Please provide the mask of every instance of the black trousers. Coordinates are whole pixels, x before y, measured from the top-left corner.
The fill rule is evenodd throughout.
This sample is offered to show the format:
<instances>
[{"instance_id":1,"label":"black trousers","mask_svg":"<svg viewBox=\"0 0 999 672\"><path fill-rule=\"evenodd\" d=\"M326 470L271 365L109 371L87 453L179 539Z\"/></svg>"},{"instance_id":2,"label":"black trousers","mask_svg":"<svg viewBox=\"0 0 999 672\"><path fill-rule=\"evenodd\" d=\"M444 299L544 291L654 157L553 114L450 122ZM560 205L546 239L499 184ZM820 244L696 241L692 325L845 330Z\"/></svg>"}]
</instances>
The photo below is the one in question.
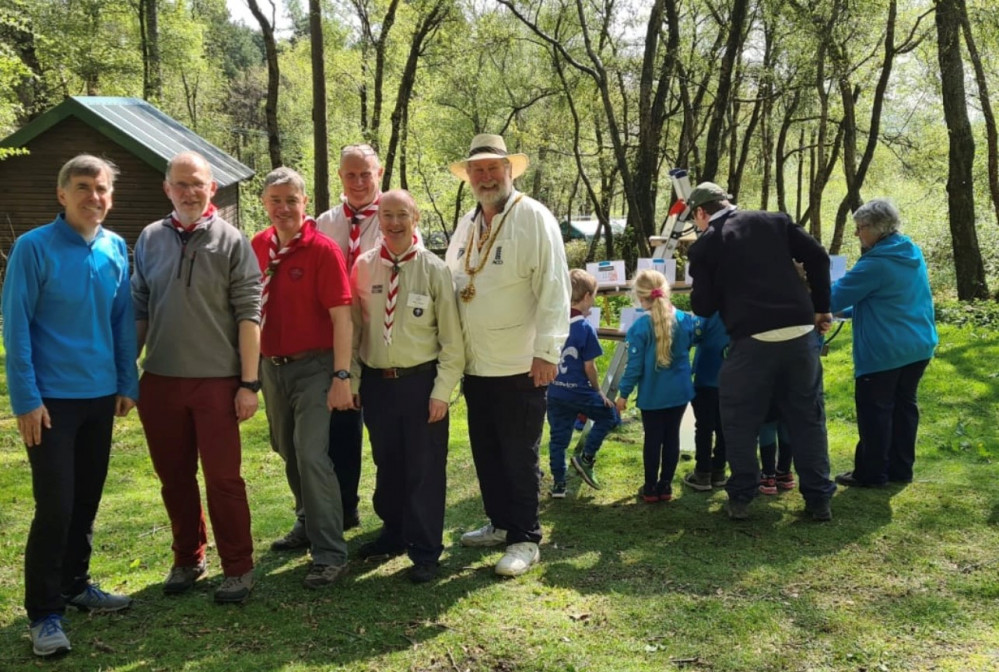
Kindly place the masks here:
<instances>
[{"instance_id":1,"label":"black trousers","mask_svg":"<svg viewBox=\"0 0 999 672\"><path fill-rule=\"evenodd\" d=\"M724 471L726 462L726 453L724 435L722 431L721 423L718 387L695 387L695 396L691 403L695 418L695 471L704 473Z\"/></svg>"},{"instance_id":2,"label":"black trousers","mask_svg":"<svg viewBox=\"0 0 999 672\"><path fill-rule=\"evenodd\" d=\"M383 521L382 537L390 546L405 547L414 563L436 562L443 550L442 542L446 491L446 469L449 429L449 415L437 422L429 423L429 401L437 371L433 369L397 379L385 379L375 375L363 375L360 392L374 460L377 469L375 490L373 499L375 512Z\"/></svg>"},{"instance_id":3,"label":"black trousers","mask_svg":"<svg viewBox=\"0 0 999 672\"><path fill-rule=\"evenodd\" d=\"M671 485L679 459L680 449L680 428L687 404L654 410L641 410L641 416L644 433L643 446L644 488L646 492L654 491L659 494L672 493Z\"/></svg>"},{"instance_id":4,"label":"black trousers","mask_svg":"<svg viewBox=\"0 0 999 672\"><path fill-rule=\"evenodd\" d=\"M486 514L496 528L507 530L507 543L531 542L538 543L542 537L539 519L539 489L540 485L539 450L546 410L546 387L536 387L527 373L513 376L497 377L464 376L464 391L467 405L469 438Z\"/></svg>"},{"instance_id":5,"label":"black trousers","mask_svg":"<svg viewBox=\"0 0 999 672\"><path fill-rule=\"evenodd\" d=\"M51 417L52 429L42 429L41 444L27 449L32 475L35 510L25 552L25 606L29 620L34 621L52 613L62 614L65 610L65 597L72 597L83 591L89 582L89 564L92 551L93 524L98 510L107 473L114 419L115 396L91 399L43 399Z\"/></svg>"},{"instance_id":6,"label":"black trousers","mask_svg":"<svg viewBox=\"0 0 999 672\"><path fill-rule=\"evenodd\" d=\"M748 501L755 497L760 476L756 445L761 426L767 417L772 404L777 408L794 451L793 460L802 494L807 503L814 504L830 499L837 486L828 478L830 470L824 408L821 362L812 332L789 341L767 342L748 337L733 341L721 369L719 389L723 429L731 475L726 486L730 500Z\"/></svg>"},{"instance_id":7,"label":"black trousers","mask_svg":"<svg viewBox=\"0 0 999 672\"><path fill-rule=\"evenodd\" d=\"M351 410L335 411L330 414L330 436L328 452L339 481L343 514L346 516L357 510L359 502L358 493L362 462L363 418L362 411Z\"/></svg>"},{"instance_id":8,"label":"black trousers","mask_svg":"<svg viewBox=\"0 0 999 672\"><path fill-rule=\"evenodd\" d=\"M855 396L858 430L860 438L856 448L853 476L861 483L873 485L883 484L887 481L908 482L912 480L919 415L917 400L917 387L930 360L922 360L898 368L862 376L855 379Z\"/></svg>"}]
</instances>

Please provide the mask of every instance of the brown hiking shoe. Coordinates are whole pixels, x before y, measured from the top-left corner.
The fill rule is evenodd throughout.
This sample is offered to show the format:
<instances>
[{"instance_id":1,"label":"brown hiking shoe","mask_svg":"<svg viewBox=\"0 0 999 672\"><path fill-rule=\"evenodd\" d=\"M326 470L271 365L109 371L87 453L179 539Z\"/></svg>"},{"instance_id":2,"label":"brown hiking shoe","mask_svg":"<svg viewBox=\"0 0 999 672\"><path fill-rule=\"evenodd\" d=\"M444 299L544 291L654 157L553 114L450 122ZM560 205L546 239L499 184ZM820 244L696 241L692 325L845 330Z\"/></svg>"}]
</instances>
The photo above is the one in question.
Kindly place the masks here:
<instances>
[{"instance_id":1,"label":"brown hiking shoe","mask_svg":"<svg viewBox=\"0 0 999 672\"><path fill-rule=\"evenodd\" d=\"M347 565L328 565L313 563L310 568L306 577L303 583L304 587L312 589L322 588L335 582L345 569Z\"/></svg>"}]
</instances>

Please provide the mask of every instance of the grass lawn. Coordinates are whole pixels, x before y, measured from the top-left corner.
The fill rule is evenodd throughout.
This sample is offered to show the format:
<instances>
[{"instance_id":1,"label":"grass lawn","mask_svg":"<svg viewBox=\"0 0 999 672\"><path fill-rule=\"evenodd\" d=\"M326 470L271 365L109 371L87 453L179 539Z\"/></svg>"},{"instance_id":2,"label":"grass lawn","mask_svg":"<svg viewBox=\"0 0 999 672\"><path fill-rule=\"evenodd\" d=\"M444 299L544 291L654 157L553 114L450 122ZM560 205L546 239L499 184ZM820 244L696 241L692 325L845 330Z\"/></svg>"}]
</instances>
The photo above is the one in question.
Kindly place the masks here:
<instances>
[{"instance_id":1,"label":"grass lawn","mask_svg":"<svg viewBox=\"0 0 999 672\"><path fill-rule=\"evenodd\" d=\"M915 483L881 490L840 489L833 501L834 522L819 525L801 516L802 500L797 492L755 500L747 523L731 523L722 512L724 492L693 493L678 482L693 463L681 461L672 502L648 506L634 497L641 480L640 424L635 415L605 443L597 467L604 488L597 492L572 479L568 500L542 499L542 564L522 578L501 581L491 569L501 552L460 548L459 534L485 523L468 445L463 404L452 408L448 503L442 577L431 585L413 586L407 581L405 557L379 565L352 561L344 580L324 592L302 588L308 558L269 552L269 542L290 529L292 504L279 457L269 449L263 412L244 426L244 475L250 495L259 583L245 606L213 605L210 592L221 580L215 549L209 549L210 574L191 594L167 599L159 586L171 563L169 528L136 414L117 424L108 483L96 527L92 573L105 589L130 593L136 600L131 611L113 615L68 614L73 652L60 660L41 662L32 657L22 605L23 549L33 508L28 465L4 389L0 409L0 669L130 670L561 670L750 670L958 671L999 669L999 468L993 462L999 450L999 336L986 328L941 326L941 347L920 388L923 413ZM827 409L834 473L851 468L855 433L848 325L825 360ZM368 457L362 482L362 528L347 533L351 551L375 536L379 523L369 504L374 469Z\"/></svg>"}]
</instances>

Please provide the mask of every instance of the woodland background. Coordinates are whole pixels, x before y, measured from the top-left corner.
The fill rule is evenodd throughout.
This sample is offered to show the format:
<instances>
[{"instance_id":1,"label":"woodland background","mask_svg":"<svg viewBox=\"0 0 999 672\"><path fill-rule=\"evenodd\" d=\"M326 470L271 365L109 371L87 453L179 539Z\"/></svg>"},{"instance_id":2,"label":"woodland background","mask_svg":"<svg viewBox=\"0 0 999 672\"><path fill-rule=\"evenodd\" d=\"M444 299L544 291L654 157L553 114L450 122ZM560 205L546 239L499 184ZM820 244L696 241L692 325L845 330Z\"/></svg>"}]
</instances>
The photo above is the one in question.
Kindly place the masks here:
<instances>
[{"instance_id":1,"label":"woodland background","mask_svg":"<svg viewBox=\"0 0 999 672\"><path fill-rule=\"evenodd\" d=\"M673 196L667 173L672 167L688 167L693 181L712 180L727 186L742 207L785 210L834 252L856 255L849 212L871 197L890 196L900 208L909 231L928 255L937 296L967 300L996 298L999 274L999 153L990 93L999 87L999 17L990 0L334 0L230 0L250 7L254 25L234 21L225 0L3 0L0 4L0 138L10 133L71 94L143 97L259 172L243 189L247 220L260 228L266 221L256 199L263 174L276 165L290 165L307 176L316 214L340 194L335 170L340 146L366 140L380 151L385 169L383 187L408 187L422 205L424 233L442 245L471 199L445 166L464 156L475 132L501 133L511 149L529 154L533 164L518 186L548 205L557 217L628 218L626 234L612 238L608 228L573 258L634 258L648 254L647 236L659 231Z\"/></svg>"}]
</instances>

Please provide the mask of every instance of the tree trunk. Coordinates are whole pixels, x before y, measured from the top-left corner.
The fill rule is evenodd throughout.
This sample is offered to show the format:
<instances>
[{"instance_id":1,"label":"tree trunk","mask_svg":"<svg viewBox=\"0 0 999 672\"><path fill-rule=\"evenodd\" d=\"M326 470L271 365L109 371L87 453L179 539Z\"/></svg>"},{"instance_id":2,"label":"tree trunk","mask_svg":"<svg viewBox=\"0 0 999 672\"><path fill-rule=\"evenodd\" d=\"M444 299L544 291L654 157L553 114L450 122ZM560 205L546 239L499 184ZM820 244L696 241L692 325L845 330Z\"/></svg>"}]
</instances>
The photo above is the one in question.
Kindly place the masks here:
<instances>
[{"instance_id":1,"label":"tree trunk","mask_svg":"<svg viewBox=\"0 0 999 672\"><path fill-rule=\"evenodd\" d=\"M398 150L403 123L415 83L419 59L423 52L426 42L435 34L449 14L450 6L447 0L437 0L433 6L421 17L414 30L407 59L400 82L394 109L391 116L391 136L384 160L384 171L382 183L382 191L388 190L391 183L395 155Z\"/></svg>"},{"instance_id":2,"label":"tree trunk","mask_svg":"<svg viewBox=\"0 0 999 672\"><path fill-rule=\"evenodd\" d=\"M718 83L711 120L708 130L705 151L705 162L701 177L702 181L715 181L718 169L722 135L725 118L729 105L729 99L735 63L742 49L744 26L748 11L748 0L733 0L731 13L729 19L729 30L724 55L721 62Z\"/></svg>"},{"instance_id":3,"label":"tree trunk","mask_svg":"<svg viewBox=\"0 0 999 672\"><path fill-rule=\"evenodd\" d=\"M143 98L148 101L158 101L162 99L162 75L158 25L158 0L140 0L139 7L140 30L141 34L143 59Z\"/></svg>"},{"instance_id":4,"label":"tree trunk","mask_svg":"<svg viewBox=\"0 0 999 672\"><path fill-rule=\"evenodd\" d=\"M964 70L959 40L962 21L957 0L937 0L936 23L938 41L938 59L940 68L944 114L949 133L949 160L947 186L949 219L952 238L958 295L960 300L987 299L988 292L975 224L973 169L975 147L967 111L967 102L964 84Z\"/></svg>"},{"instance_id":5,"label":"tree trunk","mask_svg":"<svg viewBox=\"0 0 999 672\"><path fill-rule=\"evenodd\" d=\"M990 99L987 78L977 46L972 31L965 0L958 0L957 5L961 20L964 38L970 60L973 66L978 90L978 94L986 129L988 172L988 181L992 203L999 223L999 135Z\"/></svg>"},{"instance_id":6,"label":"tree trunk","mask_svg":"<svg viewBox=\"0 0 999 672\"><path fill-rule=\"evenodd\" d=\"M280 74L277 50L273 24L276 11L273 0L269 0L272 10L272 17L270 22L261 11L257 0L247 0L251 12L259 24L264 42L268 74L268 85L265 106L266 129L268 138L268 149L272 170L283 165L280 135L277 114Z\"/></svg>"},{"instance_id":7,"label":"tree trunk","mask_svg":"<svg viewBox=\"0 0 999 672\"><path fill-rule=\"evenodd\" d=\"M309 0L309 18L312 68L312 94L313 104L312 115L314 127L314 185L313 210L317 215L328 210L330 205L328 137L326 84L321 6L320 0Z\"/></svg>"}]
</instances>

